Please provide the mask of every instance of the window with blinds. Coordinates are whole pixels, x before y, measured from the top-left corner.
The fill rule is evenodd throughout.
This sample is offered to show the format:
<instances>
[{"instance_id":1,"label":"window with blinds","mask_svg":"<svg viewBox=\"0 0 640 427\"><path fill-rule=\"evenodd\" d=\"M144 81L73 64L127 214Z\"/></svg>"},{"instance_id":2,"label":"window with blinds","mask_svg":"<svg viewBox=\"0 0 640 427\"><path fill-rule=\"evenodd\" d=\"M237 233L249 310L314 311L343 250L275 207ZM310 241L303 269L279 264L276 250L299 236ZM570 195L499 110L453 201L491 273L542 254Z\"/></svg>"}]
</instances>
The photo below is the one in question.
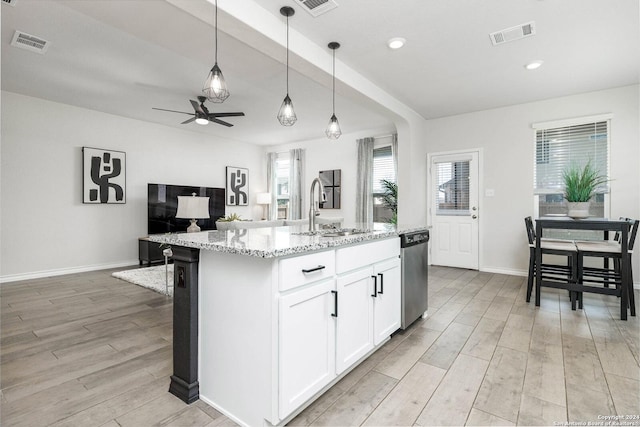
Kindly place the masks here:
<instances>
[{"instance_id":1,"label":"window with blinds","mask_svg":"<svg viewBox=\"0 0 640 427\"><path fill-rule=\"evenodd\" d=\"M443 162L435 163L436 173L435 187L436 201L436 215L469 215L469 209L470 161L460 161L456 162Z\"/></svg>"},{"instance_id":2,"label":"window with blinds","mask_svg":"<svg viewBox=\"0 0 640 427\"><path fill-rule=\"evenodd\" d=\"M394 170L391 145L374 149L373 154L373 191L374 195L382 193L384 190L381 181L385 179L394 182L396 178Z\"/></svg>"},{"instance_id":3,"label":"window with blinds","mask_svg":"<svg viewBox=\"0 0 640 427\"><path fill-rule=\"evenodd\" d=\"M383 205L381 197L384 191L381 181L385 179L396 183L396 179L393 160L393 155L391 145L373 149L373 172L372 170L373 180L373 218L374 222L388 222L392 217L394 213Z\"/></svg>"},{"instance_id":4,"label":"window with blinds","mask_svg":"<svg viewBox=\"0 0 640 427\"><path fill-rule=\"evenodd\" d=\"M563 172L569 167L582 167L589 162L604 176L609 176L609 120L603 120L594 122L561 127L536 129L536 153L534 173L534 193L538 198L538 216L558 214L566 214L567 209L563 194L564 189ZM590 214L597 217L605 217L605 195L608 191L608 186L602 186L597 193L591 203Z\"/></svg>"},{"instance_id":5,"label":"window with blinds","mask_svg":"<svg viewBox=\"0 0 640 427\"><path fill-rule=\"evenodd\" d=\"M277 219L288 219L289 201L289 172L290 168L289 153L279 153L276 162L276 172L277 186L276 190L277 208Z\"/></svg>"}]
</instances>

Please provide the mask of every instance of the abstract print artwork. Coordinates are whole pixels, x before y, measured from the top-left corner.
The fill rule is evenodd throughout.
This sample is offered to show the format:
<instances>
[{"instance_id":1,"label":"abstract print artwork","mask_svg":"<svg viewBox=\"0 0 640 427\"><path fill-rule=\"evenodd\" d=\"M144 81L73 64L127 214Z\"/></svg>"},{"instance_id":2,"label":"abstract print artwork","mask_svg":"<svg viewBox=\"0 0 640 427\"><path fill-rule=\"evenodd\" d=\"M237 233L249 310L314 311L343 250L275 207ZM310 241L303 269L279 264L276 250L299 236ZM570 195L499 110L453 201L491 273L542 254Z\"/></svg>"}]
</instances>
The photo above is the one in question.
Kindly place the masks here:
<instances>
[{"instance_id":1,"label":"abstract print artwork","mask_svg":"<svg viewBox=\"0 0 640 427\"><path fill-rule=\"evenodd\" d=\"M118 151L114 151L87 147L83 147L83 203L92 204L122 204L126 203L126 153Z\"/></svg>"},{"instance_id":2,"label":"abstract print artwork","mask_svg":"<svg viewBox=\"0 0 640 427\"><path fill-rule=\"evenodd\" d=\"M231 206L248 206L248 173L249 173L248 169L236 167L226 166L226 205Z\"/></svg>"}]
</instances>

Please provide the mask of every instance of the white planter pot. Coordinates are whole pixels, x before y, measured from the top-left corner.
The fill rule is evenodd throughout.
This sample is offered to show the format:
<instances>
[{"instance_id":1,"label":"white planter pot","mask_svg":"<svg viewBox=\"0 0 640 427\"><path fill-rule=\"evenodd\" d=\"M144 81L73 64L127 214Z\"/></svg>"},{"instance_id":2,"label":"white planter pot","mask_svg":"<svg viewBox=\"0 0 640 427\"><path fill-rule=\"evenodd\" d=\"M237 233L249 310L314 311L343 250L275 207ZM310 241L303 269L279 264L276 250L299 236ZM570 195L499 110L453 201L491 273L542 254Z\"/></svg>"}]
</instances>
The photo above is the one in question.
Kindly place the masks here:
<instances>
[{"instance_id":1,"label":"white planter pot","mask_svg":"<svg viewBox=\"0 0 640 427\"><path fill-rule=\"evenodd\" d=\"M568 216L575 219L581 219L589 217L589 212L590 202L567 202L568 210Z\"/></svg>"}]
</instances>

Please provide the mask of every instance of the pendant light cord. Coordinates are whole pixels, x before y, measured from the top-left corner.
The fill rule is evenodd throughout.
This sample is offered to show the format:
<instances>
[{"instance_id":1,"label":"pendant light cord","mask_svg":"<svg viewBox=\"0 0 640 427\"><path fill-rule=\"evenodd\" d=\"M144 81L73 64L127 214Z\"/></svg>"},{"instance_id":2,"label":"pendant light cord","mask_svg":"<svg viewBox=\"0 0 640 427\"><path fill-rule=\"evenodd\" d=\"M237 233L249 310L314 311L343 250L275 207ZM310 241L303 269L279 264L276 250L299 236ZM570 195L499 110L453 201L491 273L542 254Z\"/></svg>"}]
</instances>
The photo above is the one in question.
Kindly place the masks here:
<instances>
[{"instance_id":1,"label":"pendant light cord","mask_svg":"<svg viewBox=\"0 0 640 427\"><path fill-rule=\"evenodd\" d=\"M333 70L332 87L332 91L333 95L332 100L333 105L332 106L332 112L334 116L335 114L335 49L333 49Z\"/></svg>"},{"instance_id":2,"label":"pendant light cord","mask_svg":"<svg viewBox=\"0 0 640 427\"><path fill-rule=\"evenodd\" d=\"M286 61L287 65L286 70L286 91L288 96L289 82L289 17L287 14L287 16L286 24L287 22L286 40L287 47L286 52Z\"/></svg>"},{"instance_id":3,"label":"pendant light cord","mask_svg":"<svg viewBox=\"0 0 640 427\"><path fill-rule=\"evenodd\" d=\"M215 23L215 62L217 65L217 61L218 41L218 15L217 0L215 0L215 15L214 19Z\"/></svg>"}]
</instances>

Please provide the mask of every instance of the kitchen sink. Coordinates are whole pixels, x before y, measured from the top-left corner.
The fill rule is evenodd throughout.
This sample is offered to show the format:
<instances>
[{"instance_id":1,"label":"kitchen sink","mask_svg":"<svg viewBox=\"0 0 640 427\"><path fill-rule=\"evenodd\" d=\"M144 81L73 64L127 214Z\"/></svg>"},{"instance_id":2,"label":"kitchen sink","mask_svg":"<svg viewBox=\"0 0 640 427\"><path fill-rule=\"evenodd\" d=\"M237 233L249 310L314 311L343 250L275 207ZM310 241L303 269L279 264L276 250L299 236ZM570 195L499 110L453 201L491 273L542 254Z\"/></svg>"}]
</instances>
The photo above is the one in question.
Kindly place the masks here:
<instances>
[{"instance_id":1,"label":"kitchen sink","mask_svg":"<svg viewBox=\"0 0 640 427\"><path fill-rule=\"evenodd\" d=\"M305 236L333 237L343 237L353 235L362 234L368 232L368 230L354 229L337 229L333 230L325 230L315 231L295 232L290 234Z\"/></svg>"},{"instance_id":2,"label":"kitchen sink","mask_svg":"<svg viewBox=\"0 0 640 427\"><path fill-rule=\"evenodd\" d=\"M367 232L366 230L352 229L342 229L338 230L331 230L320 235L323 237L340 237L353 235L362 234Z\"/></svg>"}]
</instances>

